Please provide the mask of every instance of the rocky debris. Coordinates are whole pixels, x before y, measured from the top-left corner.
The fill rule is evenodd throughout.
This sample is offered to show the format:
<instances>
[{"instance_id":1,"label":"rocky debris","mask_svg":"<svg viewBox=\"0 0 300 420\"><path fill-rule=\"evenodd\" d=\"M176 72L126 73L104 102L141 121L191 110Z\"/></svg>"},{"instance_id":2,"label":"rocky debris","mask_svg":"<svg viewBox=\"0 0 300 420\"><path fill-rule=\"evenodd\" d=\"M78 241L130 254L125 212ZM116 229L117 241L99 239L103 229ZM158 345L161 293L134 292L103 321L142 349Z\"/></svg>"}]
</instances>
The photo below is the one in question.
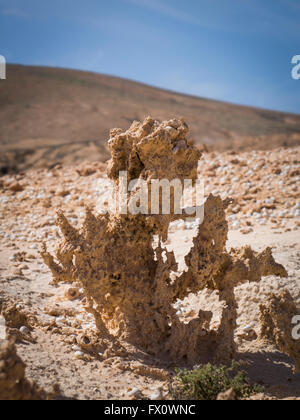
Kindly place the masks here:
<instances>
[{"instance_id":1,"label":"rocky debris","mask_svg":"<svg viewBox=\"0 0 300 420\"><path fill-rule=\"evenodd\" d=\"M229 401L236 400L236 397L234 389L233 390L232 388L227 391L219 394L217 398L218 401Z\"/></svg>"},{"instance_id":2,"label":"rocky debris","mask_svg":"<svg viewBox=\"0 0 300 420\"><path fill-rule=\"evenodd\" d=\"M162 387L158 387L160 388L156 388L151 391L153 391L150 395L150 400L163 400L164 398L164 394L163 390L164 391Z\"/></svg>"},{"instance_id":3,"label":"rocky debris","mask_svg":"<svg viewBox=\"0 0 300 420\"><path fill-rule=\"evenodd\" d=\"M99 170L103 172L106 169L105 164L101 163L93 162L83 162L76 170L76 171L80 176L85 177L90 176L94 174Z\"/></svg>"},{"instance_id":4,"label":"rocky debris","mask_svg":"<svg viewBox=\"0 0 300 420\"><path fill-rule=\"evenodd\" d=\"M76 357L74 358L80 359L84 359L84 352L80 351L75 351L74 356Z\"/></svg>"},{"instance_id":5,"label":"rocky debris","mask_svg":"<svg viewBox=\"0 0 300 420\"><path fill-rule=\"evenodd\" d=\"M239 338L248 341L252 341L257 339L258 337L256 332L254 328L253 327L253 323L247 325L242 328L242 332L241 330L237 335Z\"/></svg>"},{"instance_id":6,"label":"rocky debris","mask_svg":"<svg viewBox=\"0 0 300 420\"><path fill-rule=\"evenodd\" d=\"M72 301L78 299L81 295L80 290L78 288L74 287L71 287L66 290L65 295L66 299L67 299Z\"/></svg>"},{"instance_id":7,"label":"rocky debris","mask_svg":"<svg viewBox=\"0 0 300 420\"><path fill-rule=\"evenodd\" d=\"M30 331L26 326L22 326L19 330L22 334L27 335L31 334L30 333Z\"/></svg>"},{"instance_id":8,"label":"rocky debris","mask_svg":"<svg viewBox=\"0 0 300 420\"><path fill-rule=\"evenodd\" d=\"M35 341L31 334L33 328L37 323L37 319L25 306L20 303L13 302L10 298L0 298L0 315L5 319L6 333L6 339L14 341L23 341L27 342L34 343Z\"/></svg>"},{"instance_id":9,"label":"rocky debris","mask_svg":"<svg viewBox=\"0 0 300 420\"><path fill-rule=\"evenodd\" d=\"M250 233L258 225L278 229L286 229L288 224L293 230L296 226L291 223L296 222L300 215L300 205L298 192L300 160L300 147L288 150L282 149L267 151L252 151L238 155L233 152L219 153L209 153L199 163L198 171L205 180L205 187L207 194L220 194L222 198L231 198L232 202L229 206L227 212L229 216L229 224L232 229L240 230L245 234Z\"/></svg>"},{"instance_id":10,"label":"rocky debris","mask_svg":"<svg viewBox=\"0 0 300 420\"><path fill-rule=\"evenodd\" d=\"M204 153L203 158L199 161L198 176L204 178L206 198L209 194L220 195L222 199L231 198L233 202L225 209L230 229L241 231L246 235L256 231L256 227L265 227L279 233L288 230L298 230L300 226L300 205L298 189L299 175L295 175L300 166L300 147L292 149L278 149L264 152L258 151L244 152L237 155L232 152L220 153ZM9 246L15 242L27 244L33 249L38 249L38 243L46 242L51 244L55 243L57 232L55 224L55 213L57 208L63 208L69 220L77 225L83 223L85 215L84 206L96 207L98 213L109 199L112 193L111 186L104 173L105 166L101 163L96 172L88 176L80 176L76 168L70 167L26 172L23 182L27 185L25 190L16 194L5 186L17 180L7 175L1 177L2 188L0 198L0 241ZM197 228L197 223L179 220L178 227L183 230L192 230ZM71 193L64 197L57 195L58 186ZM281 173L277 176L273 172L273 167L281 167ZM230 161L237 162L246 162L248 166L241 166Z\"/></svg>"},{"instance_id":11,"label":"rocky debris","mask_svg":"<svg viewBox=\"0 0 300 420\"><path fill-rule=\"evenodd\" d=\"M14 342L10 341L0 340L0 400L43 400L48 399L47 394L40 388L37 385L30 382L25 378L25 365L21 359L17 354Z\"/></svg>"},{"instance_id":12,"label":"rocky debris","mask_svg":"<svg viewBox=\"0 0 300 420\"><path fill-rule=\"evenodd\" d=\"M58 189L57 194L59 197L63 197L63 198L69 195L70 193L71 192L65 189L61 188L62 189Z\"/></svg>"},{"instance_id":13,"label":"rocky debris","mask_svg":"<svg viewBox=\"0 0 300 420\"><path fill-rule=\"evenodd\" d=\"M13 182L15 183L10 184L8 187L9 190L13 192L20 192L24 190L24 187L20 184L17 182Z\"/></svg>"},{"instance_id":14,"label":"rocky debris","mask_svg":"<svg viewBox=\"0 0 300 420\"><path fill-rule=\"evenodd\" d=\"M190 251L185 259L187 269L173 283L170 271L177 271L175 255L164 248L162 242L166 240L170 223L176 219L174 212L166 215L119 214L95 216L88 207L81 231L72 226L62 211L58 212L57 223L64 237L56 253L56 261L44 247L42 255L53 275L54 283L64 282L68 283L79 282L82 286L87 302L86 310L94 315L99 334L106 340L125 348L135 346L161 358L192 363L209 360L227 362L234 358L236 347L234 339L237 317L236 286L246 282L259 282L263 276L273 275L286 278L287 273L283 266L274 261L270 247L259 253L248 247L226 251L228 228L225 211L231 200L222 201L221 197L210 194L205 203L203 223L199 226ZM119 191L119 171L127 171L128 183L135 178L146 181L151 192L153 179L196 179L200 152L187 142L188 127L183 120L171 120L160 123L148 117L143 123L134 122L126 133L119 129L111 130L109 144L112 157L108 167L108 174ZM192 293L196 293L204 289L218 291L220 301L224 303L219 329L210 329L213 312L200 310L197 317L186 323L180 320L173 305L178 299L182 300ZM127 199L127 204L136 200L137 191L132 190ZM159 238L157 249L152 248L154 234Z\"/></svg>"},{"instance_id":15,"label":"rocky debris","mask_svg":"<svg viewBox=\"0 0 300 420\"><path fill-rule=\"evenodd\" d=\"M296 340L292 335L292 330L293 328L292 321L295 316L300 315L300 311L296 306L292 297L288 291L284 290L278 295L271 294L268 298L265 304L260 305L260 309L261 315L260 320L261 324L260 339L274 342L279 350L289 355L295 362L295 373L300 374L300 339Z\"/></svg>"},{"instance_id":16,"label":"rocky debris","mask_svg":"<svg viewBox=\"0 0 300 420\"><path fill-rule=\"evenodd\" d=\"M20 303L13 302L10 298L1 298L0 303L0 312L5 319L7 328L17 329L26 328L30 331L34 325L37 321L35 316L27 309L25 309L25 306Z\"/></svg>"},{"instance_id":17,"label":"rocky debris","mask_svg":"<svg viewBox=\"0 0 300 420\"><path fill-rule=\"evenodd\" d=\"M141 398L142 395L140 389L138 388L132 388L134 389L129 389L127 393L127 397L130 399L135 400Z\"/></svg>"}]
</instances>

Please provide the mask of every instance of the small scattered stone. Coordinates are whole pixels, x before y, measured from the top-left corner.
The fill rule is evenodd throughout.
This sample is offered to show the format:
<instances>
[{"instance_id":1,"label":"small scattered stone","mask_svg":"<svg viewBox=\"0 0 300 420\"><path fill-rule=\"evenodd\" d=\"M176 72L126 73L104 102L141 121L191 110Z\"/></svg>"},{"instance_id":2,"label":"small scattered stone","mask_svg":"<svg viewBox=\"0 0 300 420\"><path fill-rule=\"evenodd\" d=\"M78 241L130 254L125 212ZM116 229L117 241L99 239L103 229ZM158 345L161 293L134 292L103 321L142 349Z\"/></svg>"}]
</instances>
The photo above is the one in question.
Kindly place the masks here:
<instances>
[{"instance_id":1,"label":"small scattered stone","mask_svg":"<svg viewBox=\"0 0 300 420\"><path fill-rule=\"evenodd\" d=\"M81 351L76 351L74 354L75 358L79 359L83 359L84 357L84 353Z\"/></svg>"},{"instance_id":2,"label":"small scattered stone","mask_svg":"<svg viewBox=\"0 0 300 420\"><path fill-rule=\"evenodd\" d=\"M9 190L13 192L22 192L24 189L24 187L20 184L17 182L13 182L15 183L10 184L8 187Z\"/></svg>"},{"instance_id":3,"label":"small scattered stone","mask_svg":"<svg viewBox=\"0 0 300 420\"><path fill-rule=\"evenodd\" d=\"M30 333L29 329L25 326L22 326L19 331L23 334L25 335L29 335Z\"/></svg>"},{"instance_id":4,"label":"small scattered stone","mask_svg":"<svg viewBox=\"0 0 300 420\"><path fill-rule=\"evenodd\" d=\"M135 397L135 398L139 396L141 392L138 388L134 388L130 390L127 394L128 397Z\"/></svg>"},{"instance_id":5,"label":"small scattered stone","mask_svg":"<svg viewBox=\"0 0 300 420\"><path fill-rule=\"evenodd\" d=\"M231 401L236 399L236 395L234 389L232 388L227 391L219 394L217 398L218 401Z\"/></svg>"}]
</instances>

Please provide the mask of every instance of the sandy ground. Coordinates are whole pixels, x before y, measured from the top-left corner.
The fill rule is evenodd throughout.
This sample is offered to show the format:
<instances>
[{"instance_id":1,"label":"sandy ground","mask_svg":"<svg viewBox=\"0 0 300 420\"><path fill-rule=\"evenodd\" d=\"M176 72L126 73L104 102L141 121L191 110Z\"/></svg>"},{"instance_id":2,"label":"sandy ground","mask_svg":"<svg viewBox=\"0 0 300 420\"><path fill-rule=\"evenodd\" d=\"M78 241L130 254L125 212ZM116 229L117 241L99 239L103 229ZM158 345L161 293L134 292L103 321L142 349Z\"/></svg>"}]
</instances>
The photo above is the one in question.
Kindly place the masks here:
<instances>
[{"instance_id":1,"label":"sandy ground","mask_svg":"<svg viewBox=\"0 0 300 420\"><path fill-rule=\"evenodd\" d=\"M140 360L123 359L116 357L108 359L82 352L76 345L76 335L95 328L93 318L83 310L81 293L73 302L66 296L69 286L65 285L57 287L51 285L51 274L39 255L42 242L46 242L49 249L54 250L59 234L54 222L55 210L62 207L76 226L80 225L84 215L84 205L90 202L94 204L99 197L107 196L108 192L102 169L91 170L88 177L79 175L75 169L56 168L50 171L31 172L20 178L2 177L3 187L0 198L1 211L0 216L0 296L10 298L19 305L20 310L25 310L36 316L37 322L31 334L32 341L18 341L17 346L18 353L27 364L26 375L49 391L58 383L62 397L69 399L127 399L131 389L138 388L142 396L150 398L167 397L166 381L169 373L174 371L174 366L161 366L158 360L145 361L142 354ZM299 193L292 183L290 194L295 196L289 198L287 212L280 217L280 223L273 223L274 213L284 212L284 203L278 203L271 215L268 209L261 211L261 217L257 217L258 211L256 207L251 214L248 199L237 213L234 207L229 208L227 216L237 215L231 220L228 248L249 244L257 251L269 246L273 248L274 257L288 269L289 277L285 279L267 277L259 284L245 284L237 289L239 309L239 326L236 336L239 351L237 359L242 360L252 380L264 385L268 398L300 398L300 376L292 375L292 361L272 347L260 348L255 340L250 342L240 338L245 328L250 324L255 331L259 331L258 312L259 303L264 302L268 293L278 291L283 288L289 289L300 308L300 218L298 214ZM216 295L204 291L197 295L190 295L184 302L178 302L178 316L187 320L191 319L198 308L212 310L214 314L213 323L218 326L220 306ZM166 247L174 250L181 271L185 269L184 258L191 246L196 225L174 223ZM268 199L270 195L275 195L276 180L269 184L265 196L261 190L261 199ZM0 317L0 338L4 338L4 321ZM24 187L17 191L16 183ZM251 227L245 235L245 227ZM257 202L253 197L251 206ZM274 189L269 193L271 184Z\"/></svg>"},{"instance_id":2,"label":"sandy ground","mask_svg":"<svg viewBox=\"0 0 300 420\"><path fill-rule=\"evenodd\" d=\"M95 358L77 359L73 336L65 336L59 331L46 332L38 328L32 334L36 343L17 343L18 352L27 365L27 377L34 380L50 392L54 384L58 382L63 395L68 398L91 399L127 398L128 388L139 388L145 396L150 397L159 388L164 386L165 380L153 377L153 371L142 375L129 371L124 371L121 365L130 362L115 358L104 362ZM14 267L10 259L16 253L16 249L1 247L0 258L1 288L6 296L12 297L45 321L54 320L59 330L66 328L76 320L80 322L82 332L91 326L93 319L86 315L79 300L72 302L65 300L64 296L67 286L56 287L49 285L52 276L42 263L38 253L23 247L21 249L35 257L24 262L27 267L22 276L13 275ZM265 278L260 285L242 285L238 293L240 332L246 324L253 322L255 330L259 329L258 316L258 304L264 301L267 293L286 287L290 290L294 298L300 303L300 271L299 258L300 252L299 231L289 232L280 235L269 234L262 228L254 234L245 236L237 232L231 232L228 247L250 243L257 251L267 244L273 247L277 260L288 268L289 275L288 279ZM252 379L265 385L268 393L279 398L300 396L300 376L292 375L290 360L273 348L265 349L256 348L255 342L251 343L238 339L239 344L240 358L249 364L248 368ZM191 311L201 308L214 308L214 319L217 325L218 305L217 298L204 292L197 296L190 296L182 305L183 317L189 318ZM171 245L183 266L183 255L188 252L192 231L181 230L171 234ZM45 308L58 308L58 314L67 309L75 315L52 317L46 313Z\"/></svg>"}]
</instances>

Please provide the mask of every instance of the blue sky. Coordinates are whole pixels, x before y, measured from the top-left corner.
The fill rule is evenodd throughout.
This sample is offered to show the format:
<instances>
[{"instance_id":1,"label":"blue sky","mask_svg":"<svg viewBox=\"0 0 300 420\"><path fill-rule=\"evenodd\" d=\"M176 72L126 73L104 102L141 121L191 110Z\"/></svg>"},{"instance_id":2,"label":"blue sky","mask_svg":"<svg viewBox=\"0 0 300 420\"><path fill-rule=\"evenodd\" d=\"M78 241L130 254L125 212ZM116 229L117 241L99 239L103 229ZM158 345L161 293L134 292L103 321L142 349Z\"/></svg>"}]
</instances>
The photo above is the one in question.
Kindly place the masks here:
<instances>
[{"instance_id":1,"label":"blue sky","mask_svg":"<svg viewBox=\"0 0 300 420\"><path fill-rule=\"evenodd\" d=\"M72 68L114 75L185 93L248 105L300 113L300 80L293 80L291 76L292 65L291 60L294 55L300 54L300 0L82 0L0 0L0 55L4 55L8 62L26 64Z\"/></svg>"}]
</instances>

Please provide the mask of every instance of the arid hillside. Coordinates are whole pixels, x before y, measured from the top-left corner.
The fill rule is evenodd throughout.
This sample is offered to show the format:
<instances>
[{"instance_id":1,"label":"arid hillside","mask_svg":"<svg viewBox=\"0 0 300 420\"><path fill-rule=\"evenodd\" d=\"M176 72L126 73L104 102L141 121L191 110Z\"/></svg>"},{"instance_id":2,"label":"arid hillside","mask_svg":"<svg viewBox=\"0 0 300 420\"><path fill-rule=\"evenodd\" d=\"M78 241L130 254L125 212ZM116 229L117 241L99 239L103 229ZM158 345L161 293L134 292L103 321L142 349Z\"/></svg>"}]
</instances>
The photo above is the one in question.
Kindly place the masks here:
<instances>
[{"instance_id":1,"label":"arid hillside","mask_svg":"<svg viewBox=\"0 0 300 420\"><path fill-rule=\"evenodd\" d=\"M133 120L142 120L147 114L161 120L176 116L183 116L191 128L191 135L197 144L206 144L211 149L268 149L281 146L294 146L300 144L300 116L234 105L180 94L155 88L123 79L98 74L53 68L28 67L10 64L7 69L7 80L0 81L0 151L0 173L7 173L17 169L23 170L33 167L53 167L58 164L76 164L84 160L105 161L108 157L107 142L110 127L126 128Z\"/></svg>"}]
</instances>

